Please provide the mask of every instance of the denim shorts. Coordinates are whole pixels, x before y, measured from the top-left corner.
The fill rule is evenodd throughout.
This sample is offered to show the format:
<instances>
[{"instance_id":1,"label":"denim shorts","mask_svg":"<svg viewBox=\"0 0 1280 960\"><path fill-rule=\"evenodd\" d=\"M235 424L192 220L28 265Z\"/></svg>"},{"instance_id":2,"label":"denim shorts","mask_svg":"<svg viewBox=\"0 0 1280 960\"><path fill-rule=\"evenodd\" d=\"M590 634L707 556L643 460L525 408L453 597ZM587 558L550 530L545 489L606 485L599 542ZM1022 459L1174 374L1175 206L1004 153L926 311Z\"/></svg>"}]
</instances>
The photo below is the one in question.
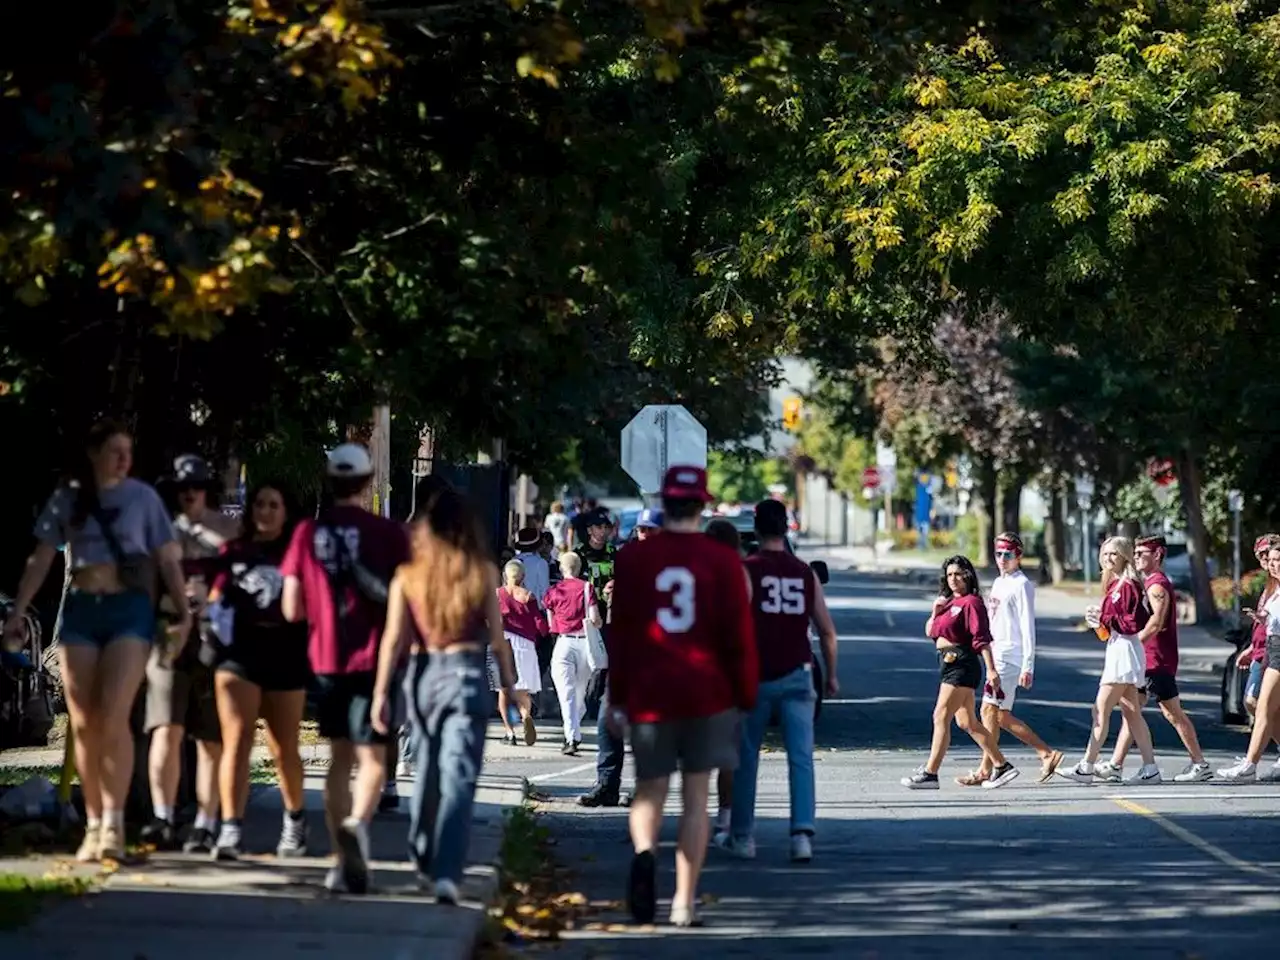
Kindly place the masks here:
<instances>
[{"instance_id":1,"label":"denim shorts","mask_svg":"<svg viewBox=\"0 0 1280 960\"><path fill-rule=\"evenodd\" d=\"M67 597L63 613L60 642L71 645L77 644L104 647L118 639L132 639L152 643L155 637L157 624L153 601L146 593L139 591L128 591L112 594L95 594L72 590Z\"/></svg>"},{"instance_id":2,"label":"denim shorts","mask_svg":"<svg viewBox=\"0 0 1280 960\"><path fill-rule=\"evenodd\" d=\"M1260 660L1251 662L1249 669L1245 692L1246 698L1256 701L1260 695L1262 680L1265 669L1265 663Z\"/></svg>"}]
</instances>

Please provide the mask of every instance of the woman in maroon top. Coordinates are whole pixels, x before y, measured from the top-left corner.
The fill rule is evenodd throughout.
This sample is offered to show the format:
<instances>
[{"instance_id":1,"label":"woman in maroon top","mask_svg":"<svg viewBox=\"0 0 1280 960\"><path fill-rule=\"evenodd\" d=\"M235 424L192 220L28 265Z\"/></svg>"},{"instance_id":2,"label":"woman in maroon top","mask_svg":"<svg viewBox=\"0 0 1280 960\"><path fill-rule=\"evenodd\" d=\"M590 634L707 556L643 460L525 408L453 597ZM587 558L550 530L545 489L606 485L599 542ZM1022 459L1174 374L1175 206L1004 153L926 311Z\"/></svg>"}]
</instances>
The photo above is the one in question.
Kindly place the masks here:
<instances>
[{"instance_id":1,"label":"woman in maroon top","mask_svg":"<svg viewBox=\"0 0 1280 960\"><path fill-rule=\"evenodd\" d=\"M900 783L911 789L939 789L938 771L950 744L950 726L953 718L959 727L970 735L986 755L992 774L981 786L986 789L1000 788L1018 776L1018 771L1001 753L994 739L978 718L975 708L975 692L982 677L982 662L986 665L987 687L999 699L1003 699L1002 684L990 648L991 638L987 609L979 594L977 574L967 557L956 555L943 562L939 591L925 629L928 636L935 640L940 666L940 687L934 711L932 743L928 762Z\"/></svg>"},{"instance_id":2,"label":"woman in maroon top","mask_svg":"<svg viewBox=\"0 0 1280 960\"><path fill-rule=\"evenodd\" d=\"M561 752L567 756L576 756L582 739L580 725L586 709L586 690L593 673L589 660L585 623L588 619L597 629L604 624L597 605L594 592L589 583L580 578L582 562L578 553L569 552L561 555L559 564L563 579L550 588L543 599L551 633L557 635L551 662L551 673L560 704L565 737Z\"/></svg>"},{"instance_id":3,"label":"woman in maroon top","mask_svg":"<svg viewBox=\"0 0 1280 960\"><path fill-rule=\"evenodd\" d=\"M1253 621L1253 628L1250 647L1243 649L1237 659L1237 668L1249 670L1245 694L1245 706L1251 717L1255 715L1263 674L1265 669L1266 617L1258 612L1264 610L1270 598L1280 584L1268 573L1265 586L1254 609L1245 609L1245 615ZM1261 568L1266 571L1268 553L1271 547L1280 543L1280 536L1266 533L1255 541L1254 550L1255 556Z\"/></svg>"},{"instance_id":4,"label":"woman in maroon top","mask_svg":"<svg viewBox=\"0 0 1280 960\"><path fill-rule=\"evenodd\" d=\"M1061 775L1079 782L1091 783L1100 772L1094 768L1099 752L1106 739L1112 711L1118 704L1143 757L1143 768L1134 782L1151 782L1153 769L1155 783L1161 778L1155 764L1150 731L1143 716L1138 690L1145 679L1145 656L1138 635L1152 615L1146 604L1141 581L1133 563L1134 544L1131 539L1112 536L1104 542L1099 554L1099 568L1102 572L1103 600L1101 607L1088 607L1085 620L1107 645L1099 689L1093 709L1091 734L1084 758L1070 771ZM1117 778L1119 767L1111 763Z\"/></svg>"},{"instance_id":5,"label":"woman in maroon top","mask_svg":"<svg viewBox=\"0 0 1280 960\"><path fill-rule=\"evenodd\" d=\"M496 690L500 716L505 730L504 743L517 745L517 737L509 718L510 698L514 698L521 717L523 741L526 746L532 746L537 741L533 717L531 697L541 691L541 678L536 643L547 631L545 619L542 615L536 597L524 587L525 569L520 560L511 560L503 567L504 583L497 591L504 633L511 646L518 678L510 693L501 685L495 660L490 656L491 686Z\"/></svg>"}]
</instances>

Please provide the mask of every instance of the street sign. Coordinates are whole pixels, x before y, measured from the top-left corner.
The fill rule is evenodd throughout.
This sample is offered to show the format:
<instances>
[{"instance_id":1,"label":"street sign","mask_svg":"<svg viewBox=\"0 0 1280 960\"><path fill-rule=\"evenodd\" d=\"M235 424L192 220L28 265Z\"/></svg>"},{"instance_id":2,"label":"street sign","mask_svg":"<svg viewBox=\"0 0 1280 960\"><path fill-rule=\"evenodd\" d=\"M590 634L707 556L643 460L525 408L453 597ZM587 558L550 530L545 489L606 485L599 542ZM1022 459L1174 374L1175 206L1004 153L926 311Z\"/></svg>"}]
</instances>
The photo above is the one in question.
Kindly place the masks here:
<instances>
[{"instance_id":1,"label":"street sign","mask_svg":"<svg viewBox=\"0 0 1280 960\"><path fill-rule=\"evenodd\" d=\"M682 405L647 405L621 431L622 467L645 494L657 494L660 490L662 479L669 465L706 467L707 461L707 434L705 428Z\"/></svg>"},{"instance_id":2,"label":"street sign","mask_svg":"<svg viewBox=\"0 0 1280 960\"><path fill-rule=\"evenodd\" d=\"M882 478L885 471L891 472L897 469L897 457L895 452L892 447L878 443L876 454L876 466L881 469Z\"/></svg>"},{"instance_id":3,"label":"street sign","mask_svg":"<svg viewBox=\"0 0 1280 960\"><path fill-rule=\"evenodd\" d=\"M880 484L880 473L877 467L869 467L864 469L862 476L862 482L864 487L874 489L878 488Z\"/></svg>"},{"instance_id":4,"label":"street sign","mask_svg":"<svg viewBox=\"0 0 1280 960\"><path fill-rule=\"evenodd\" d=\"M882 466L877 469L879 480L878 491L891 496L896 492L896 468Z\"/></svg>"},{"instance_id":5,"label":"street sign","mask_svg":"<svg viewBox=\"0 0 1280 960\"><path fill-rule=\"evenodd\" d=\"M1243 510L1243 499L1242 492L1238 490L1230 490L1228 493L1228 502L1229 510L1234 513Z\"/></svg>"}]
</instances>

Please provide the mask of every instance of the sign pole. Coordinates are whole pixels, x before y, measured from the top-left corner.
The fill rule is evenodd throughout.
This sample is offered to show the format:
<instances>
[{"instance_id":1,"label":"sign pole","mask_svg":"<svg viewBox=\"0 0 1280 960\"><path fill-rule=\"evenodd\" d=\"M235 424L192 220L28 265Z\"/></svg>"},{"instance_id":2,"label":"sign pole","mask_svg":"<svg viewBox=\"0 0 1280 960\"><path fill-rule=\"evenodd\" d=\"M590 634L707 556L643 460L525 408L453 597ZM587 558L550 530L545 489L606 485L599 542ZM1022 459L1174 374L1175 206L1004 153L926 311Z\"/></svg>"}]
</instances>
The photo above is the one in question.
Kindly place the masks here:
<instances>
[{"instance_id":1,"label":"sign pole","mask_svg":"<svg viewBox=\"0 0 1280 960\"><path fill-rule=\"evenodd\" d=\"M1243 504L1242 492L1238 490L1230 490L1228 494L1228 504L1233 517L1233 610L1236 622L1238 625L1241 618L1241 516Z\"/></svg>"}]
</instances>

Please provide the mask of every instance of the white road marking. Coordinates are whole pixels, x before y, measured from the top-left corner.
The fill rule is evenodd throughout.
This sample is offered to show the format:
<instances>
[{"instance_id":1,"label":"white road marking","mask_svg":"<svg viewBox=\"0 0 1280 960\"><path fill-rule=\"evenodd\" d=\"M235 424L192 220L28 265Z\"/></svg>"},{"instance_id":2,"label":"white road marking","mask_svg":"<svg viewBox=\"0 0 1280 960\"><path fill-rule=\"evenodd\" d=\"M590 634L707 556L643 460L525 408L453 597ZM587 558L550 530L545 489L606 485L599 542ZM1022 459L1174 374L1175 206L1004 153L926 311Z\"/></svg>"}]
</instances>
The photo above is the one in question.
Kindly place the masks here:
<instances>
[{"instance_id":1,"label":"white road marking","mask_svg":"<svg viewBox=\"0 0 1280 960\"><path fill-rule=\"evenodd\" d=\"M596 767L596 763L592 761L568 768L534 776L527 778L530 783L539 783L591 770Z\"/></svg>"}]
</instances>

